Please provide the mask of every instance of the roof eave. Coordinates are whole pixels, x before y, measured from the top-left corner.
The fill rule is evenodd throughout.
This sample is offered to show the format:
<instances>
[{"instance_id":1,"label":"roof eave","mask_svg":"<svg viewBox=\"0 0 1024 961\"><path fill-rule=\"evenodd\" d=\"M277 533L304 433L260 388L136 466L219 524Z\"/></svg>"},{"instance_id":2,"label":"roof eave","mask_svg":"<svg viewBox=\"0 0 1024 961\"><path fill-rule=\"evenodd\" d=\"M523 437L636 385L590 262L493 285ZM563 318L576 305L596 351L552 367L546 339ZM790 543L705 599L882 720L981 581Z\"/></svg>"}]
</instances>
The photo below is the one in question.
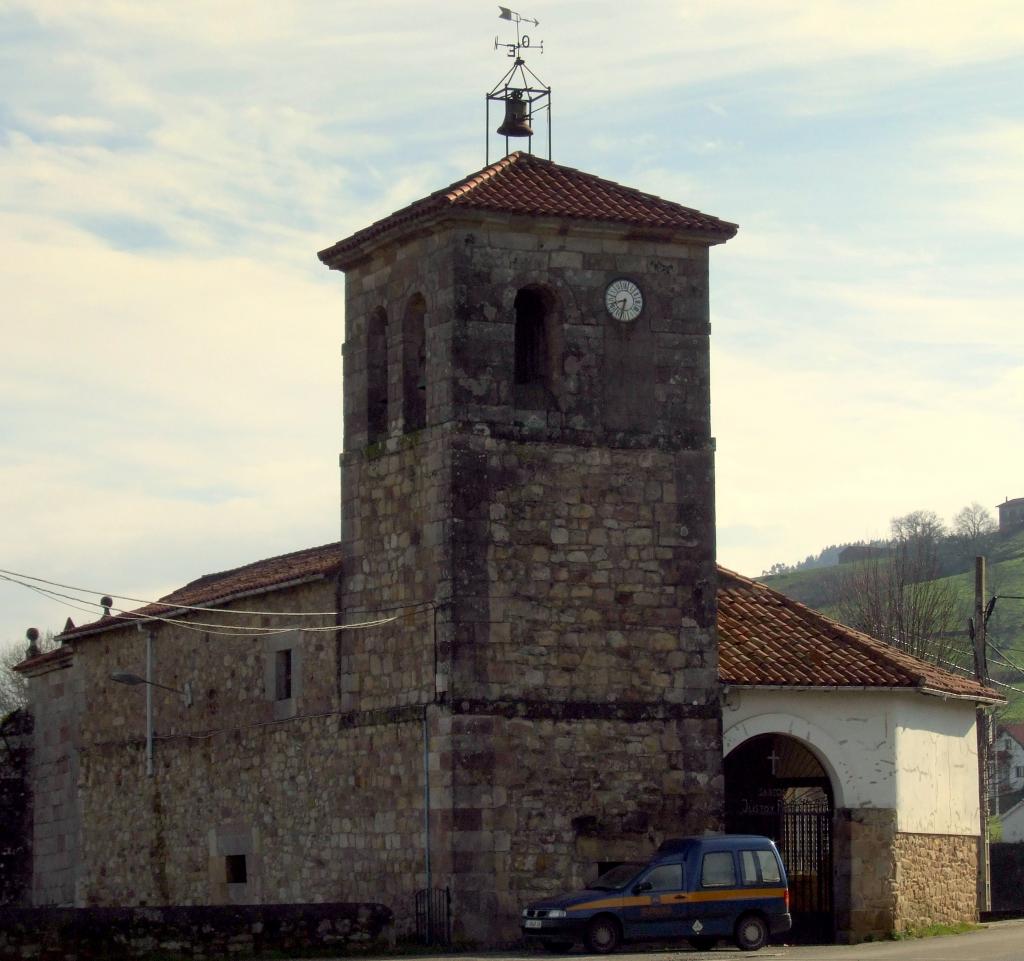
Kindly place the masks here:
<instances>
[{"instance_id":1,"label":"roof eave","mask_svg":"<svg viewBox=\"0 0 1024 961\"><path fill-rule=\"evenodd\" d=\"M810 685L754 683L738 683L730 681L721 681L724 688L743 690L834 693L847 691L854 692L898 693L920 694L952 700L965 700L980 704L1003 704L1006 700L994 692L987 694L954 693L921 685Z\"/></svg>"}]
</instances>

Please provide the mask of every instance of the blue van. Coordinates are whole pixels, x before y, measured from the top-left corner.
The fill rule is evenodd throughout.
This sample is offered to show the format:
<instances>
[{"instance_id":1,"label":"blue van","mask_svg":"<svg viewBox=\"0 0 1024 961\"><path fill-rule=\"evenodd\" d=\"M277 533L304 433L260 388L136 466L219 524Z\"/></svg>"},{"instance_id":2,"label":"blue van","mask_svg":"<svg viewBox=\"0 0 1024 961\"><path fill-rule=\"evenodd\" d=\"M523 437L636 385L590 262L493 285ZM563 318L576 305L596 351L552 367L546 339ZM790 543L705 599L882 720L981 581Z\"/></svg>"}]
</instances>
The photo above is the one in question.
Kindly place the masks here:
<instances>
[{"instance_id":1,"label":"blue van","mask_svg":"<svg viewBox=\"0 0 1024 961\"><path fill-rule=\"evenodd\" d=\"M774 842L764 836L720 834L665 840L649 863L624 863L606 872L584 890L528 904L522 913L522 932L527 941L541 944L550 953L567 953L579 941L592 953L609 953L626 941L686 939L696 950L712 949L720 939L729 938L743 951L759 950L772 936L792 928L787 877Z\"/></svg>"}]
</instances>

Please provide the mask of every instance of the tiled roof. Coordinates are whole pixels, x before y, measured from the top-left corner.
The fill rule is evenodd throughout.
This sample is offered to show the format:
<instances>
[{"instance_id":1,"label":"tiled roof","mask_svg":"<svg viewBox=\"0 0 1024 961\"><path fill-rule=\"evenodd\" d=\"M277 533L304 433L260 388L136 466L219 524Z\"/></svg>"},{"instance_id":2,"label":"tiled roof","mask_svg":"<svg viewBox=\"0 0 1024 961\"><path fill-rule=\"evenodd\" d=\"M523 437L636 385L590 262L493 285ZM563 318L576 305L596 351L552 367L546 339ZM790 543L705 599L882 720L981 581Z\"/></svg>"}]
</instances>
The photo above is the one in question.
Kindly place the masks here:
<instances>
[{"instance_id":1,"label":"tiled roof","mask_svg":"<svg viewBox=\"0 0 1024 961\"><path fill-rule=\"evenodd\" d=\"M341 563L340 544L336 542L263 560L231 570L205 575L159 599L159 603L149 604L127 614L113 615L87 624L83 624L61 634L60 638L70 638L107 629L141 618L167 614L186 606L210 606L238 596L265 592L291 583L328 575L340 569Z\"/></svg>"},{"instance_id":2,"label":"tiled roof","mask_svg":"<svg viewBox=\"0 0 1024 961\"><path fill-rule=\"evenodd\" d=\"M375 238L395 227L407 225L442 211L457 209L489 211L539 217L559 217L694 234L714 243L726 241L737 233L736 225L644 192L523 152L516 152L493 164L421 199L320 252L320 260L331 267L344 267L347 254L355 252L367 241Z\"/></svg>"},{"instance_id":3,"label":"tiled roof","mask_svg":"<svg viewBox=\"0 0 1024 961\"><path fill-rule=\"evenodd\" d=\"M1020 745L1024 748L1024 723L1006 723L1000 725L998 730L997 735L1008 734Z\"/></svg>"},{"instance_id":4,"label":"tiled roof","mask_svg":"<svg viewBox=\"0 0 1024 961\"><path fill-rule=\"evenodd\" d=\"M942 669L847 627L766 586L719 567L718 612L720 678L725 684L789 687L863 687L920 689L957 696L1002 700L1002 696L970 678Z\"/></svg>"},{"instance_id":5,"label":"tiled roof","mask_svg":"<svg viewBox=\"0 0 1024 961\"><path fill-rule=\"evenodd\" d=\"M718 607L719 675L722 683L766 687L861 687L918 689L988 700L1002 700L1001 696L971 679L937 667L846 627L760 583L719 567ZM74 628L60 636L69 639L117 627L144 617L165 614L188 606L208 606L242 595L266 592L293 582L333 574L341 568L341 548L338 542L253 563L233 570L204 576L151 604L125 615L116 615ZM21 669L34 662L23 662Z\"/></svg>"}]
</instances>

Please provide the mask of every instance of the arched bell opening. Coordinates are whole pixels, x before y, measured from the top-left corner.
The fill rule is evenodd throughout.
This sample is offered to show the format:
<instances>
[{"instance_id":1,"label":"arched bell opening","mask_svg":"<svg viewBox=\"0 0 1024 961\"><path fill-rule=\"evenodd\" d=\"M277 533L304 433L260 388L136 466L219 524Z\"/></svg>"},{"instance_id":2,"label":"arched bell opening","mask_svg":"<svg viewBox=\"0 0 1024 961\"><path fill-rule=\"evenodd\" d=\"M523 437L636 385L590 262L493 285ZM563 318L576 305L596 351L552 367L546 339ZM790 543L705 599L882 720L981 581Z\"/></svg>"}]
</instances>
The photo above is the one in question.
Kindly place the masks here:
<instances>
[{"instance_id":1,"label":"arched bell opening","mask_svg":"<svg viewBox=\"0 0 1024 961\"><path fill-rule=\"evenodd\" d=\"M835 931L833 834L835 815L834 791L827 770L811 750L798 739L779 733L757 735L737 746L725 759L725 825L728 832L757 834L772 837L779 849L789 877L794 940L817 943L834 941Z\"/></svg>"}]
</instances>

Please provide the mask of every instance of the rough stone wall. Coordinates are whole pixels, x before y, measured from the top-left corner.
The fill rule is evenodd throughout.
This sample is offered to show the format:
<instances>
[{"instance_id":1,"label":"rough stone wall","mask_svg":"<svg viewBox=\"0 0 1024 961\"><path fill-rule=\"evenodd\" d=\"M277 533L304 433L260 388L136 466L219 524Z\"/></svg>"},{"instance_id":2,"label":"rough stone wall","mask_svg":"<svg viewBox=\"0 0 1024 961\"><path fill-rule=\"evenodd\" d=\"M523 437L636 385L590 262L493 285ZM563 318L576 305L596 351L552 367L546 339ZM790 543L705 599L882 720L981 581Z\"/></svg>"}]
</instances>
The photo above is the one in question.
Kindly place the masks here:
<instances>
[{"instance_id":1,"label":"rough stone wall","mask_svg":"<svg viewBox=\"0 0 1024 961\"><path fill-rule=\"evenodd\" d=\"M270 640L258 634L224 633L228 624L287 630L296 627L292 612L333 612L336 608L336 584L333 579L316 581L231 602L228 613L203 612L191 616L191 621L210 626L187 627L149 621L145 627L154 631L153 676L163 684L181 690L187 681L192 686L194 703L187 709L182 698L170 692L154 690L154 721L158 736L226 729L275 720L274 691L268 684L268 659L272 654ZM146 631L126 627L76 639L76 661L85 698L80 740L84 747L111 741L141 740L145 734L145 694L143 686L129 687L110 681L110 674L120 671L146 675ZM294 638L301 675L301 692L294 706L298 714L336 709L338 635L333 629L336 618L332 615L302 618L302 626L330 630L305 632Z\"/></svg>"},{"instance_id":2,"label":"rough stone wall","mask_svg":"<svg viewBox=\"0 0 1024 961\"><path fill-rule=\"evenodd\" d=\"M216 958L269 954L343 952L347 944L364 948L385 936L391 916L385 905L370 903L200 907L64 909L0 909L0 961L23 961L27 958L51 960L68 958L76 961L163 957Z\"/></svg>"},{"instance_id":3,"label":"rough stone wall","mask_svg":"<svg viewBox=\"0 0 1024 961\"><path fill-rule=\"evenodd\" d=\"M541 717L458 715L452 718L453 802L449 852L454 897L456 938L495 943L515 941L519 934L519 915L524 902L577 888L598 875L598 862L647 858L665 837L721 827L716 803L722 788L718 768L721 741L708 735L703 721L616 716L610 710L607 717ZM438 866L449 867L439 856Z\"/></svg>"},{"instance_id":4,"label":"rough stone wall","mask_svg":"<svg viewBox=\"0 0 1024 961\"><path fill-rule=\"evenodd\" d=\"M92 906L360 900L372 898L392 905L406 930L412 922L412 893L424 884L422 709L397 707L379 712L347 712L340 706L338 667L346 639L358 632L305 631L293 636L296 651L293 712L277 717L267 667L272 645L263 636L220 636L216 627L199 631L154 624L154 677L174 688L191 682L196 700L191 708L171 692L154 691L155 774L145 775L145 697L140 691L108 681L117 669L145 674L145 634L124 627L78 640L75 659L87 696L82 716L79 786L84 824L79 904ZM204 613L192 620L290 628L295 622L275 614L294 611L331 612L336 602L336 583L327 579L233 602L231 614ZM245 884L228 883L226 857L245 854L248 874ZM332 627L333 615L302 621L303 625ZM435 758L436 783L443 788L443 775Z\"/></svg>"},{"instance_id":5,"label":"rough stone wall","mask_svg":"<svg viewBox=\"0 0 1024 961\"><path fill-rule=\"evenodd\" d=\"M489 439L464 442L457 453L461 489L479 501L465 512L480 538L458 544L455 655L452 684L453 696L480 699L663 703L705 710L717 701L717 652L712 638L714 574L707 512L697 506L711 484L709 459L703 453L613 450Z\"/></svg>"},{"instance_id":6,"label":"rough stone wall","mask_svg":"<svg viewBox=\"0 0 1024 961\"><path fill-rule=\"evenodd\" d=\"M886 937L897 931L904 931L934 923L951 923L977 920L976 884L978 859L978 838L969 836L907 833L897 831L895 809L864 809L837 811L834 857L837 866L835 898L838 940L851 943Z\"/></svg>"},{"instance_id":7,"label":"rough stone wall","mask_svg":"<svg viewBox=\"0 0 1024 961\"><path fill-rule=\"evenodd\" d=\"M80 816L77 793L79 728L83 698L82 676L68 648L29 675L29 698L34 720L32 775L33 812L32 843L33 872L32 904L66 906L75 904Z\"/></svg>"},{"instance_id":8,"label":"rough stone wall","mask_svg":"<svg viewBox=\"0 0 1024 961\"><path fill-rule=\"evenodd\" d=\"M894 930L905 931L936 923L975 922L977 918L978 841L977 837L900 833L894 838L895 885Z\"/></svg>"},{"instance_id":9,"label":"rough stone wall","mask_svg":"<svg viewBox=\"0 0 1024 961\"><path fill-rule=\"evenodd\" d=\"M839 942L852 943L888 937L895 928L895 874L894 843L896 832L896 809L857 808L837 810L834 842L836 926Z\"/></svg>"},{"instance_id":10,"label":"rough stone wall","mask_svg":"<svg viewBox=\"0 0 1024 961\"><path fill-rule=\"evenodd\" d=\"M246 903L324 902L373 898L391 906L405 931L411 925L413 892L424 885L423 766L421 722L415 717L359 718L336 714L192 737L185 735L158 741L154 778L141 777L142 744L110 744L83 751L82 767L83 820L91 826L83 840L86 906ZM247 883L227 884L224 861L228 853L247 856Z\"/></svg>"}]
</instances>

